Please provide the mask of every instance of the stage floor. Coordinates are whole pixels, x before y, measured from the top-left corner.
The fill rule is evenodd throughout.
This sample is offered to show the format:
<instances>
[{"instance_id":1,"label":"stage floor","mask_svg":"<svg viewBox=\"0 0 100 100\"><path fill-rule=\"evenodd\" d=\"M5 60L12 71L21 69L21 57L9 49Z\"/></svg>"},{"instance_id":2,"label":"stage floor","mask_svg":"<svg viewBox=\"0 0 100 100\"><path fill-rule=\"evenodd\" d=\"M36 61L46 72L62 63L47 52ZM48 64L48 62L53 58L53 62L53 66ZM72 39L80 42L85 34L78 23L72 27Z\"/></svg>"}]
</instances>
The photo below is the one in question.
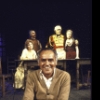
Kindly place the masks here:
<instances>
[{"instance_id":1,"label":"stage floor","mask_svg":"<svg viewBox=\"0 0 100 100\"><path fill-rule=\"evenodd\" d=\"M79 89L81 90L77 90L74 83L71 85L71 90L69 100L92 100L90 99L91 97L91 87L83 87ZM15 90L12 86L12 82L8 83L10 82L6 82L6 94L3 98L1 92L1 86L0 89L0 100L22 100L23 95L24 91L25 90L19 89Z\"/></svg>"}]
</instances>

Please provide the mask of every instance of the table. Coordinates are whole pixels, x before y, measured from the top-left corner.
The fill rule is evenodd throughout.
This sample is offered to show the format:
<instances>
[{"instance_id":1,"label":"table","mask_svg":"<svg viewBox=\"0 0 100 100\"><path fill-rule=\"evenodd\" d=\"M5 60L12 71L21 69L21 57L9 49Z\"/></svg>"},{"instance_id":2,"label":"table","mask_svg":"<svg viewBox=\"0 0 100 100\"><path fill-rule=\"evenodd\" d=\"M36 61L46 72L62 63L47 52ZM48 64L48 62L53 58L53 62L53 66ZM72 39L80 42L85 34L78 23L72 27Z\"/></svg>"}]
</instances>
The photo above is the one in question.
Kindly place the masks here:
<instances>
[{"instance_id":1,"label":"table","mask_svg":"<svg viewBox=\"0 0 100 100\"><path fill-rule=\"evenodd\" d=\"M80 65L91 65L91 58L82 58L80 59L70 59L58 60L58 64L57 65L63 66L63 67L66 72L67 66L67 61L76 61L76 87L78 91L81 85L82 85L79 81L79 71ZM25 74L27 71L27 67L30 66L35 65L33 66L38 66L38 64L37 60L15 60L16 62L23 61L24 67L25 72L24 70Z\"/></svg>"},{"instance_id":2,"label":"table","mask_svg":"<svg viewBox=\"0 0 100 100\"><path fill-rule=\"evenodd\" d=\"M79 82L79 71L80 65L92 65L91 59L89 58L85 58L81 59L77 59L76 72L76 86L77 90L79 90L80 86L84 85Z\"/></svg>"}]
</instances>

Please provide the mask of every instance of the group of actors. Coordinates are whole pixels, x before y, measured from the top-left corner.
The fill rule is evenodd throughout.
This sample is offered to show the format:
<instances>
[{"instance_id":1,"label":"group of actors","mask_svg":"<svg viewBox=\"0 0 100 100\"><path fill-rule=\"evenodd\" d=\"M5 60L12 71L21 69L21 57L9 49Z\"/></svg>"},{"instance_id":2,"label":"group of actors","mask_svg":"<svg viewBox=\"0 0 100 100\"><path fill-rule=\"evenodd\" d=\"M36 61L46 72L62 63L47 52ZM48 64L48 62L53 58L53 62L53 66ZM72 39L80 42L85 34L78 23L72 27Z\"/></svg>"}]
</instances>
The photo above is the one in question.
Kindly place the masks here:
<instances>
[{"instance_id":1,"label":"group of actors","mask_svg":"<svg viewBox=\"0 0 100 100\"><path fill-rule=\"evenodd\" d=\"M79 59L79 46L78 48L79 43L77 39L74 39L73 34L73 30L69 29L66 31L66 35L65 37L62 33L62 27L59 25L58 25L54 27L54 31L55 33L53 35L49 36L49 39L45 47L46 48L51 48L56 50L58 57L58 59ZM25 41L25 48L24 48L20 57L20 59L36 59L37 57L36 53L40 51L42 49L42 45L39 40L36 39L36 32L34 30L30 30L29 32L30 38Z\"/></svg>"},{"instance_id":2,"label":"group of actors","mask_svg":"<svg viewBox=\"0 0 100 100\"><path fill-rule=\"evenodd\" d=\"M63 35L62 32L62 27L59 25L58 25L54 27L54 34L50 35L49 38L49 39L46 45L45 44L45 48L51 48L51 49L56 51L57 55L57 58L58 60L63 59L79 59L79 49L78 44L79 46L79 41L73 37L73 30L69 29L66 31L66 35ZM25 47L22 51L20 58L20 60L24 60L38 59L38 53L43 49L42 46L42 45L38 39L36 39L36 32L34 30L30 30L29 32L30 38L25 41ZM20 88L24 89L25 88L24 83L24 74L23 61L18 65L17 69L16 67L15 77L14 88L18 89Z\"/></svg>"}]
</instances>

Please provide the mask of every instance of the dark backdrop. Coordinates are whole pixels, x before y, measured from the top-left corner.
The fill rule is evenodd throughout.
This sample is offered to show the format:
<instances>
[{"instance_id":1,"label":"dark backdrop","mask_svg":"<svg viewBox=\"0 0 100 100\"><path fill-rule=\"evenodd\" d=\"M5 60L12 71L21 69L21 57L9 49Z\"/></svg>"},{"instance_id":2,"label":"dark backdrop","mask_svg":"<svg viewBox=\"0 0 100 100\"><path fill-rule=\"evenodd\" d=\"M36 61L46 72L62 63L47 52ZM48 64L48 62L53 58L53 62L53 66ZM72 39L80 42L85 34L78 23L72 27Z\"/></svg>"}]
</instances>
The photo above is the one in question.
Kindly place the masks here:
<instances>
[{"instance_id":1,"label":"dark backdrop","mask_svg":"<svg viewBox=\"0 0 100 100\"><path fill-rule=\"evenodd\" d=\"M63 29L62 33L65 35L66 30L69 28L73 29L74 33L74 37L79 40L80 58L86 57L84 58L93 56L92 55L92 0L80 0L67 2L44 2L42 1L37 3L35 2L27 2L23 1L17 2L9 2L9 0L7 1L0 1L0 33L3 34L4 34L5 46L5 51L7 56L13 56L11 55L17 56L21 54L22 48L23 50L25 40L29 37L28 32L30 29L34 29L36 31L37 35L37 39L39 39L42 44L43 48L44 47L48 40L49 35L53 34L53 30L55 25L59 24L61 25Z\"/></svg>"}]
</instances>

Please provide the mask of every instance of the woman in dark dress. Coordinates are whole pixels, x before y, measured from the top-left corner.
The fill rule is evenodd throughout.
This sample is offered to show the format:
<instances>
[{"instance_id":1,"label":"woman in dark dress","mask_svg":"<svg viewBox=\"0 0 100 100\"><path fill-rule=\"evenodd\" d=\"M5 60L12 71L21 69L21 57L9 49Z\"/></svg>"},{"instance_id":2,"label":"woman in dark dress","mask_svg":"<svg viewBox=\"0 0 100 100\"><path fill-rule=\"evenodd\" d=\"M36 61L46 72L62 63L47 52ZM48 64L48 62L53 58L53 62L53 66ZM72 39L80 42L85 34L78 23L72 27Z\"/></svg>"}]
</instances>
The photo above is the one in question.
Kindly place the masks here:
<instances>
[{"instance_id":1,"label":"woman in dark dress","mask_svg":"<svg viewBox=\"0 0 100 100\"><path fill-rule=\"evenodd\" d=\"M78 45L79 43L77 39L74 39L73 35L73 31L70 29L69 28L66 32L66 36L65 45L66 55L66 59L79 59L79 49Z\"/></svg>"}]
</instances>

